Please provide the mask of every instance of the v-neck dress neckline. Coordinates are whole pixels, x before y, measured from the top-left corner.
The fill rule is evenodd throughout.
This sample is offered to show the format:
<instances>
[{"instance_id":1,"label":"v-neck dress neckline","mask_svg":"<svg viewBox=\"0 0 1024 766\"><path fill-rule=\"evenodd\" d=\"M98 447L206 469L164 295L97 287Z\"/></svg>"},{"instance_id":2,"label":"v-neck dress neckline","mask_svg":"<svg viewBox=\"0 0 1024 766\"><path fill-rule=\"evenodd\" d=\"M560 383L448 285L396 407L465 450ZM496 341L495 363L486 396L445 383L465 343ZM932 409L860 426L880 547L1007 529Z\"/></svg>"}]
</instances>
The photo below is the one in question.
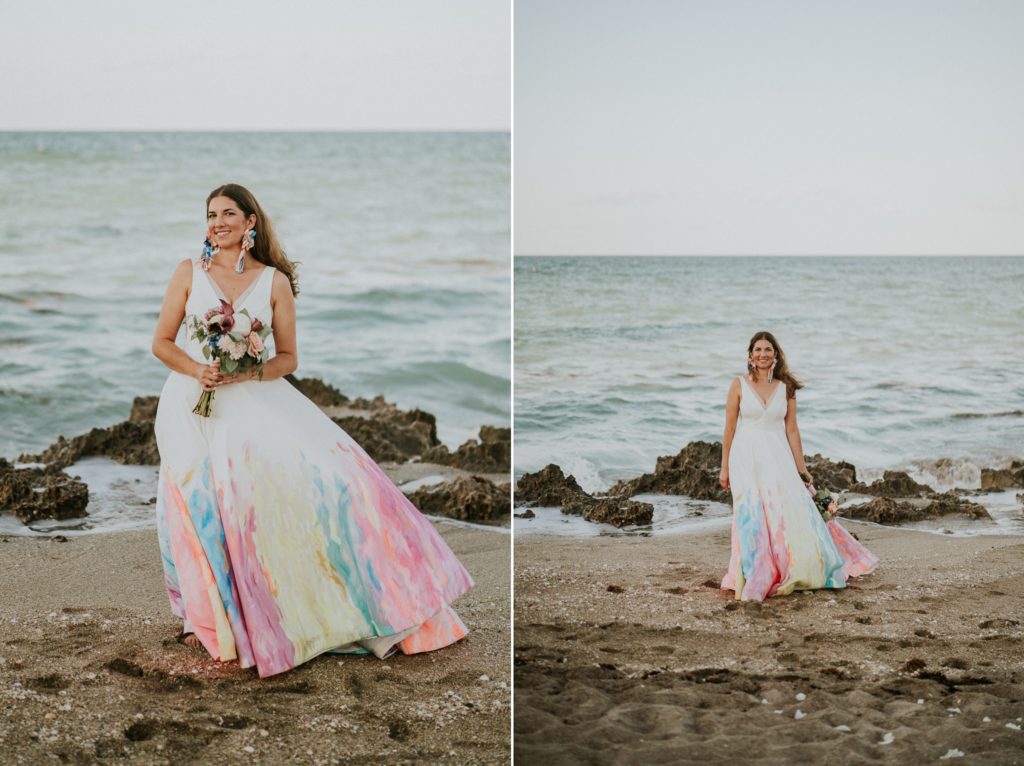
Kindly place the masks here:
<instances>
[{"instance_id":1,"label":"v-neck dress neckline","mask_svg":"<svg viewBox=\"0 0 1024 766\"><path fill-rule=\"evenodd\" d=\"M775 388L771 393L767 401L761 399L759 394L745 377L740 378L746 383L748 388L754 395L757 401L761 403L763 409L767 409L773 400L780 388L785 387L785 383L781 381L777 384Z\"/></svg>"},{"instance_id":2,"label":"v-neck dress neckline","mask_svg":"<svg viewBox=\"0 0 1024 766\"><path fill-rule=\"evenodd\" d=\"M209 281L214 292L218 297L227 302L236 308L250 295L257 285L263 278L265 273L270 267L264 266L260 273L245 289L239 297L232 301L227 298L225 292L213 278L209 273L200 267L200 269Z\"/></svg>"}]
</instances>

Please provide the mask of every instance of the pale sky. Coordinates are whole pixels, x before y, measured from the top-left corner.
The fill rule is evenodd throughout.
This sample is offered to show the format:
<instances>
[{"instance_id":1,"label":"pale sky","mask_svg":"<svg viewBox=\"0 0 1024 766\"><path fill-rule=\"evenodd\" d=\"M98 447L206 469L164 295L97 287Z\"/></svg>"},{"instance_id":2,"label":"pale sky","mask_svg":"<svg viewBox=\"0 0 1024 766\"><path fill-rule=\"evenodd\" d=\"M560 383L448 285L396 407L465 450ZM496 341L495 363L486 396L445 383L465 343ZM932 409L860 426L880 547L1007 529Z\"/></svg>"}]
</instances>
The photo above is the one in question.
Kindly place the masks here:
<instances>
[{"instance_id":1,"label":"pale sky","mask_svg":"<svg viewBox=\"0 0 1024 766\"><path fill-rule=\"evenodd\" d=\"M521 254L1024 254L1024 3L1016 0L632 0L515 0L514 110L515 252Z\"/></svg>"},{"instance_id":2,"label":"pale sky","mask_svg":"<svg viewBox=\"0 0 1024 766\"><path fill-rule=\"evenodd\" d=\"M511 0L294 0L287 2L96 0L91 2L0 0L0 130L510 130Z\"/></svg>"}]
</instances>

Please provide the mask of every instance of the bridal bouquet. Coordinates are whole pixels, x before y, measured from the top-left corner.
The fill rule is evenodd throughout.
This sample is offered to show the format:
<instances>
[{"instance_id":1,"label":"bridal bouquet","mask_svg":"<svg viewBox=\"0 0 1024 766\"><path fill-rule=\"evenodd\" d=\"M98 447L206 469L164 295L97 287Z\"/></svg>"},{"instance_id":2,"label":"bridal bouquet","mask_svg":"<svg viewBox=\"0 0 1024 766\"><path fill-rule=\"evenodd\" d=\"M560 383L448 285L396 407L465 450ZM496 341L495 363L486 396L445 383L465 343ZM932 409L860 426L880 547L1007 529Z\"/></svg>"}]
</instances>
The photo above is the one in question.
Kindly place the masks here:
<instances>
[{"instance_id":1,"label":"bridal bouquet","mask_svg":"<svg viewBox=\"0 0 1024 766\"><path fill-rule=\"evenodd\" d=\"M814 497L814 501L815 505L821 514L823 519L826 523L834 519L839 513L837 499L833 494L823 489L818 489Z\"/></svg>"},{"instance_id":2,"label":"bridal bouquet","mask_svg":"<svg viewBox=\"0 0 1024 766\"><path fill-rule=\"evenodd\" d=\"M246 309L236 312L231 304L221 298L220 305L209 309L202 320L196 315L189 315L191 338L203 343L202 352L206 359L216 358L221 360L221 370L230 375L254 371L262 381L263 366L269 356L263 342L273 329L265 325L258 319L251 318ZM193 413L206 417L210 415L214 391L203 391Z\"/></svg>"}]
</instances>

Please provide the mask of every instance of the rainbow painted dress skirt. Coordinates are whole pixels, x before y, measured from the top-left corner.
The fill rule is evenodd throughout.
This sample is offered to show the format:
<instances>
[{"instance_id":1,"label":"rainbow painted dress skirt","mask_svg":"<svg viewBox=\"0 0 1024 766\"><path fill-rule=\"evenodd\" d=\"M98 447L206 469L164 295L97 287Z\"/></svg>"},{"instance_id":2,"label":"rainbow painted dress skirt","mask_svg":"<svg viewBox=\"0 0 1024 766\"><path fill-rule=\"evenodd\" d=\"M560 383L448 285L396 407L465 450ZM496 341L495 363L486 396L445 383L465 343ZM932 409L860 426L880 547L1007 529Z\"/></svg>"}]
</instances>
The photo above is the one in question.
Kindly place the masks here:
<instances>
[{"instance_id":1,"label":"rainbow painted dress skirt","mask_svg":"<svg viewBox=\"0 0 1024 766\"><path fill-rule=\"evenodd\" d=\"M161 461L156 509L159 545L171 610L218 661L238 660L241 668L256 667L260 678L284 672L322 653L372 653L380 658L398 650L407 654L434 650L460 640L468 631L450 604L472 587L472 578L431 524L352 438L286 380L246 381L218 388L208 419L191 412L202 392L198 380L172 371L162 390L154 424ZM272 326L270 291L274 269L268 266L234 305ZM186 313L201 315L221 298L214 282L195 262ZM183 347L192 358L204 363L199 344L186 333Z\"/></svg>"},{"instance_id":2,"label":"rainbow painted dress skirt","mask_svg":"<svg viewBox=\"0 0 1024 766\"><path fill-rule=\"evenodd\" d=\"M844 588L849 577L868 574L876 568L879 560L836 521L825 522L800 477L785 433L785 418L788 406L783 384L779 382L766 404L741 377L741 394L739 418L728 461L734 509L731 536L732 547L728 571L720 584L723 589L733 590L737 599L760 601L774 595L786 595L797 589Z\"/></svg>"}]
</instances>

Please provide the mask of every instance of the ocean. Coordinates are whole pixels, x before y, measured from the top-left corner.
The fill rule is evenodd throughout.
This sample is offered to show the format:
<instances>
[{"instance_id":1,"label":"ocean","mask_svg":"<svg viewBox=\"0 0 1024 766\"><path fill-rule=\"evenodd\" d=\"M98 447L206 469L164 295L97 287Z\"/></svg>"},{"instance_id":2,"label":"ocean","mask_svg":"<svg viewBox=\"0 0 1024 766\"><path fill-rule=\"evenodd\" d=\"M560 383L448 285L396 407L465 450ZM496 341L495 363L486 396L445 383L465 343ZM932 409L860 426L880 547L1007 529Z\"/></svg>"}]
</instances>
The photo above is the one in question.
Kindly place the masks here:
<instances>
[{"instance_id":1,"label":"ocean","mask_svg":"<svg viewBox=\"0 0 1024 766\"><path fill-rule=\"evenodd\" d=\"M744 372L747 343L756 330L770 330L777 338L792 371L805 386L798 394L800 429L805 453L853 462L861 479L870 481L886 470L903 470L935 488L979 487L981 467L1005 467L1011 459L1024 457L1024 371L1020 343L1024 317L1024 257L515 257L514 425L516 477L555 462L590 492L605 490L617 480L653 470L657 456L675 454L689 442L722 440L725 398L731 380ZM1009 514L1015 503L1001 496L989 502Z\"/></svg>"},{"instance_id":2,"label":"ocean","mask_svg":"<svg viewBox=\"0 0 1024 766\"><path fill-rule=\"evenodd\" d=\"M158 394L169 371L149 351L167 281L180 259L199 255L205 234L205 195L222 182L239 182L254 193L273 222L289 258L300 262L297 307L298 375L320 377L351 397L383 395L403 408L418 407L437 415L439 438L452 448L475 435L481 425L510 425L510 375L510 135L504 133L46 133L0 133L0 385L0 454L10 459L45 448L61 434L69 437L126 419L134 396Z\"/></svg>"}]
</instances>

